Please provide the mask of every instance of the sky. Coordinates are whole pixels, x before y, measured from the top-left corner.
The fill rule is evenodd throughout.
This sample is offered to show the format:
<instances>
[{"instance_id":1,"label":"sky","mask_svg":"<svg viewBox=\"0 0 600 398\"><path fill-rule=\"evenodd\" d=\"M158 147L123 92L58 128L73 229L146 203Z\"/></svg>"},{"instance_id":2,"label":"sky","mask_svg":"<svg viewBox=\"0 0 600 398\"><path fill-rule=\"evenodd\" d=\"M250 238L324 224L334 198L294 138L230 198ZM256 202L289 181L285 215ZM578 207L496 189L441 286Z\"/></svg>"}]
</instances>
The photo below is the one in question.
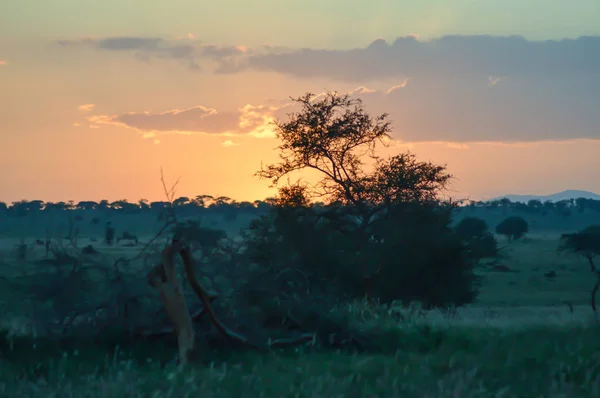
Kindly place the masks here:
<instances>
[{"instance_id":1,"label":"sky","mask_svg":"<svg viewBox=\"0 0 600 398\"><path fill-rule=\"evenodd\" d=\"M285 120L294 109L289 100L309 92L339 91L362 99L367 110L374 115L387 112L392 123L394 144L383 155L411 151L421 160L444 164L456 178L449 194L455 198L486 199L505 194L548 194L572 188L600 192L600 11L598 0L580 0L570 3L557 0L370 0L238 1L156 0L3 0L0 6L0 201L34 200L55 201L165 199L160 179L161 166L168 184L179 178L177 196L216 195L241 200L263 199L274 194L268 183L253 176L261 166L278 160L272 120Z\"/></svg>"}]
</instances>

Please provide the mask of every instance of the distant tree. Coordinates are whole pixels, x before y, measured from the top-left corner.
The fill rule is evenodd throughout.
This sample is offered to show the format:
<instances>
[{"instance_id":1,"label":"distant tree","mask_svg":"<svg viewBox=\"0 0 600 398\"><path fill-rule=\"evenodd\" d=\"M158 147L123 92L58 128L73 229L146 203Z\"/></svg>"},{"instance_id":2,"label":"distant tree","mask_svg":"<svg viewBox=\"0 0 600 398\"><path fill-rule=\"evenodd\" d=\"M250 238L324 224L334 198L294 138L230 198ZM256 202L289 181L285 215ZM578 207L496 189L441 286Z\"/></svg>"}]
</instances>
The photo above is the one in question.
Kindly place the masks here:
<instances>
[{"instance_id":1,"label":"distant tree","mask_svg":"<svg viewBox=\"0 0 600 398\"><path fill-rule=\"evenodd\" d=\"M40 200L32 200L34 201L30 201L28 207L30 212L37 212L35 213L42 211L44 207L44 201Z\"/></svg>"},{"instance_id":2,"label":"distant tree","mask_svg":"<svg viewBox=\"0 0 600 398\"><path fill-rule=\"evenodd\" d=\"M561 216L563 216L567 217L572 215L572 210L574 207L574 201L570 199L566 200L564 200L556 202L555 207L556 205L556 209Z\"/></svg>"},{"instance_id":3,"label":"distant tree","mask_svg":"<svg viewBox=\"0 0 600 398\"><path fill-rule=\"evenodd\" d=\"M528 213L532 212L532 209L528 207L528 205L527 204L523 202L517 201L518 202L513 202L511 206L515 211L523 213Z\"/></svg>"},{"instance_id":4,"label":"distant tree","mask_svg":"<svg viewBox=\"0 0 600 398\"><path fill-rule=\"evenodd\" d=\"M56 202L54 203L50 202L46 202L45 206L44 211L65 211L67 207L66 203L64 202Z\"/></svg>"},{"instance_id":5,"label":"distant tree","mask_svg":"<svg viewBox=\"0 0 600 398\"><path fill-rule=\"evenodd\" d=\"M527 202L527 205L531 210L536 211L540 211L542 207L542 203L540 200L532 199Z\"/></svg>"},{"instance_id":6,"label":"distant tree","mask_svg":"<svg viewBox=\"0 0 600 398\"><path fill-rule=\"evenodd\" d=\"M195 197L194 201L198 207L207 207L211 205L214 201L214 200L213 196L209 195L199 195Z\"/></svg>"},{"instance_id":7,"label":"distant tree","mask_svg":"<svg viewBox=\"0 0 600 398\"><path fill-rule=\"evenodd\" d=\"M28 215L29 211L29 202L25 200L22 200L13 202L12 203L9 209L9 213L13 216L20 217L25 217Z\"/></svg>"},{"instance_id":8,"label":"distant tree","mask_svg":"<svg viewBox=\"0 0 600 398\"><path fill-rule=\"evenodd\" d=\"M586 258L590 266L591 271L598 277L591 293L591 304L592 308L596 313L596 300L595 302L596 293L600 287L600 272L594 262L594 258L600 254L600 225L593 225L585 228L579 232L570 234L563 234L561 237L561 243L559 246L558 250L562 252L570 252L578 254Z\"/></svg>"},{"instance_id":9,"label":"distant tree","mask_svg":"<svg viewBox=\"0 0 600 398\"><path fill-rule=\"evenodd\" d=\"M98 204L97 209L103 211L110 210L111 207L109 201L105 199L102 199Z\"/></svg>"},{"instance_id":10,"label":"distant tree","mask_svg":"<svg viewBox=\"0 0 600 398\"><path fill-rule=\"evenodd\" d=\"M525 235L528 232L529 228L528 224L525 219L519 216L512 216L507 218L497 225L496 230L497 234L505 236L510 241L519 239Z\"/></svg>"},{"instance_id":11,"label":"distant tree","mask_svg":"<svg viewBox=\"0 0 600 398\"><path fill-rule=\"evenodd\" d=\"M142 198L138 201L138 205L141 210L146 210L150 209L149 202L147 199Z\"/></svg>"},{"instance_id":12,"label":"distant tree","mask_svg":"<svg viewBox=\"0 0 600 398\"><path fill-rule=\"evenodd\" d=\"M135 213L137 213L140 209L136 203L131 203L127 201L129 200L123 199L112 202L110 205L111 208L117 211L128 214Z\"/></svg>"},{"instance_id":13,"label":"distant tree","mask_svg":"<svg viewBox=\"0 0 600 398\"><path fill-rule=\"evenodd\" d=\"M270 205L266 202L262 200L255 200L253 203L254 207L256 208L258 213L263 213L270 210Z\"/></svg>"},{"instance_id":14,"label":"distant tree","mask_svg":"<svg viewBox=\"0 0 600 398\"><path fill-rule=\"evenodd\" d=\"M575 206L576 206L579 213L583 213L585 210L586 206L586 202L587 202L585 198L578 198L576 199L575 200Z\"/></svg>"},{"instance_id":15,"label":"distant tree","mask_svg":"<svg viewBox=\"0 0 600 398\"><path fill-rule=\"evenodd\" d=\"M162 211L165 209L169 208L170 204L169 202L165 201L158 201L154 202L151 202L150 205L151 210Z\"/></svg>"},{"instance_id":16,"label":"distant tree","mask_svg":"<svg viewBox=\"0 0 600 398\"><path fill-rule=\"evenodd\" d=\"M179 197L173 201L173 206L180 207L190 203L190 199L187 197Z\"/></svg>"},{"instance_id":17,"label":"distant tree","mask_svg":"<svg viewBox=\"0 0 600 398\"><path fill-rule=\"evenodd\" d=\"M542 204L543 215L549 214L553 212L555 208L555 203L549 199Z\"/></svg>"},{"instance_id":18,"label":"distant tree","mask_svg":"<svg viewBox=\"0 0 600 398\"><path fill-rule=\"evenodd\" d=\"M90 210L94 210L98 207L98 203L93 201L81 201L76 204L76 209L81 210L87 211Z\"/></svg>"},{"instance_id":19,"label":"distant tree","mask_svg":"<svg viewBox=\"0 0 600 398\"><path fill-rule=\"evenodd\" d=\"M509 198L504 197L499 200L499 206L502 210L502 214L506 214L508 210L512 207L513 203L512 202Z\"/></svg>"},{"instance_id":20,"label":"distant tree","mask_svg":"<svg viewBox=\"0 0 600 398\"><path fill-rule=\"evenodd\" d=\"M237 208L242 211L246 212L250 212L256 209L253 203L248 201L243 201L238 203Z\"/></svg>"},{"instance_id":21,"label":"distant tree","mask_svg":"<svg viewBox=\"0 0 600 398\"><path fill-rule=\"evenodd\" d=\"M227 206L231 203L232 203L232 199L226 196L220 196L216 198L215 198L213 203L214 207L223 207L223 208Z\"/></svg>"}]
</instances>

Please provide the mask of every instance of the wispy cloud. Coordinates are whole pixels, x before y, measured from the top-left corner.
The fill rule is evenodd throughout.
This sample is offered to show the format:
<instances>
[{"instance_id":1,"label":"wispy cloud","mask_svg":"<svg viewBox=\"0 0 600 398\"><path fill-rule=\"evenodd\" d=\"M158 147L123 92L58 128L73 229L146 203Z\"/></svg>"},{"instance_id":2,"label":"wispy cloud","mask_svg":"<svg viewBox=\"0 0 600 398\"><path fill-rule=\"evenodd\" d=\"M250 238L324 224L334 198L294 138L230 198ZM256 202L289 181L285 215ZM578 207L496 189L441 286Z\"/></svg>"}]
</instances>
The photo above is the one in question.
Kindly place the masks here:
<instances>
[{"instance_id":1,"label":"wispy cloud","mask_svg":"<svg viewBox=\"0 0 600 398\"><path fill-rule=\"evenodd\" d=\"M77 107L78 111L82 113L88 113L92 111L95 108L95 104L84 104Z\"/></svg>"},{"instance_id":2,"label":"wispy cloud","mask_svg":"<svg viewBox=\"0 0 600 398\"><path fill-rule=\"evenodd\" d=\"M131 112L118 115L109 115L95 114L87 117L87 121L96 128L106 125L116 126L136 130L145 138L154 138L161 134L208 134L228 136L243 135L252 136L256 138L271 138L275 136L273 122L277 117L281 116L287 104L280 106L252 105L248 104L236 110L219 112L215 109L200 105L195 106L185 109L174 109L159 113L143 112Z\"/></svg>"},{"instance_id":3,"label":"wispy cloud","mask_svg":"<svg viewBox=\"0 0 600 398\"><path fill-rule=\"evenodd\" d=\"M232 140L227 140L223 142L220 144L224 147L231 147L238 146L241 144L231 141Z\"/></svg>"},{"instance_id":4,"label":"wispy cloud","mask_svg":"<svg viewBox=\"0 0 600 398\"><path fill-rule=\"evenodd\" d=\"M0 66L4 66L8 65L8 62L4 60L1 60L0 58Z\"/></svg>"},{"instance_id":5,"label":"wispy cloud","mask_svg":"<svg viewBox=\"0 0 600 398\"><path fill-rule=\"evenodd\" d=\"M57 44L66 48L89 48L103 51L129 53L139 60L148 61L155 59L175 60L196 71L201 70L200 62L202 59L225 62L230 66L236 66L238 57L246 57L252 54L261 54L272 49L268 46L262 46L255 49L251 49L242 45L219 45L202 43L191 33L185 36L179 36L172 40L155 37L142 37L124 36L100 38L88 38L69 40L57 40Z\"/></svg>"}]
</instances>

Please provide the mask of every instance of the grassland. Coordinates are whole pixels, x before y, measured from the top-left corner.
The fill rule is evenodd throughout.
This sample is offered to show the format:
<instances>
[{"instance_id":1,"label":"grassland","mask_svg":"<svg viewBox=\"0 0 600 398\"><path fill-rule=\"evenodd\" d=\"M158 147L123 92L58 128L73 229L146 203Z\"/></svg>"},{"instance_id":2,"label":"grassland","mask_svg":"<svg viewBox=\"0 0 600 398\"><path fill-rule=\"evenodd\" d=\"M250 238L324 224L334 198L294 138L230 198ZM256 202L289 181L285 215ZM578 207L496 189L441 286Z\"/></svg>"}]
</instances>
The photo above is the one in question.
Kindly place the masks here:
<instances>
[{"instance_id":1,"label":"grassland","mask_svg":"<svg viewBox=\"0 0 600 398\"><path fill-rule=\"evenodd\" d=\"M203 363L179 370L172 362L175 351L173 342L150 343L138 342L115 348L109 341L96 344L72 342L61 345L28 335L6 334L0 341L0 396L11 397L369 397L600 397L600 331L588 303L593 280L586 262L576 256L556 254L557 236L536 235L503 247L501 259L481 267L482 285L478 302L453 313L434 311L426 313L409 309L382 307L374 308L356 302L339 309L363 329L372 331L378 340L380 349L359 354L343 351L324 351L309 347L263 353L203 347ZM10 279L32 266L28 264L17 265L14 258L14 246L19 240L3 239L0 243L0 273ZM16 329L24 326L14 310L13 319L3 319L6 327ZM113 250L112 255L135 249L122 247ZM0 286L4 293L0 300L8 300L7 286ZM29 254L31 259L42 254L39 248ZM99 251L108 253L108 248L94 242Z\"/></svg>"}]
</instances>

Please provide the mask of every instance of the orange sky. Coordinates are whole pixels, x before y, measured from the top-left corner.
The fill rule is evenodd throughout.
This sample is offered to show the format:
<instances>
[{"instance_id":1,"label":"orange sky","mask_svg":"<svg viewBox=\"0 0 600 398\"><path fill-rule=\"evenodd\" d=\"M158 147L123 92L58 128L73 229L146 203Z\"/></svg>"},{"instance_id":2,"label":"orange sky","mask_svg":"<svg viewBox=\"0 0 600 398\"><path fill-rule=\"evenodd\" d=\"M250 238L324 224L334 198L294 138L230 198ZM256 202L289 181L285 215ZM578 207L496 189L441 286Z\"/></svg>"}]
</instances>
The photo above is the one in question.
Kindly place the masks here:
<instances>
[{"instance_id":1,"label":"orange sky","mask_svg":"<svg viewBox=\"0 0 600 398\"><path fill-rule=\"evenodd\" d=\"M279 36L276 29L254 33L249 25L239 31L193 29L193 22L182 15L182 24L160 22L160 10L145 10L127 26L121 13L111 26L111 12L122 6L109 0L95 11L97 20L80 8L80 18L96 21L88 28L65 14L55 15L61 22L26 30L44 11L13 5L11 23L0 8L0 201L39 199L48 201L69 200L163 199L160 166L170 182L181 176L178 196L223 195L239 200L261 199L272 194L266 183L252 176L262 163L278 159L268 122L285 114L287 97L333 90L358 94L372 113L390 112L398 145L388 151L411 150L422 159L445 164L456 177L452 195L458 198L482 199L504 194L548 194L569 188L600 192L600 117L600 37L558 42L550 47L539 40L597 34L590 21L576 19L577 13L564 13L565 24L552 28L560 11L552 1L537 21L544 35L534 34L524 10L511 26L509 18L488 16L487 24L469 25L476 5L461 4L458 11L438 5L404 10L389 8L389 13L420 15L424 23L403 28L384 18L389 2L377 2L380 12L363 26L350 23L362 20L349 9L344 16L347 25L332 25L328 32L306 28L305 44L296 36ZM452 33L498 35L502 40L478 36L435 40ZM580 12L600 11L597 2L583 1ZM334 18L332 9L323 15L319 30ZM297 24L293 12L279 16ZM529 35L521 40L508 37L513 34ZM272 47L261 47L269 36ZM321 51L300 50L304 45ZM396 36L406 37L392 45ZM567 53L571 61L561 63ZM420 33L419 40L408 33Z\"/></svg>"}]
</instances>

